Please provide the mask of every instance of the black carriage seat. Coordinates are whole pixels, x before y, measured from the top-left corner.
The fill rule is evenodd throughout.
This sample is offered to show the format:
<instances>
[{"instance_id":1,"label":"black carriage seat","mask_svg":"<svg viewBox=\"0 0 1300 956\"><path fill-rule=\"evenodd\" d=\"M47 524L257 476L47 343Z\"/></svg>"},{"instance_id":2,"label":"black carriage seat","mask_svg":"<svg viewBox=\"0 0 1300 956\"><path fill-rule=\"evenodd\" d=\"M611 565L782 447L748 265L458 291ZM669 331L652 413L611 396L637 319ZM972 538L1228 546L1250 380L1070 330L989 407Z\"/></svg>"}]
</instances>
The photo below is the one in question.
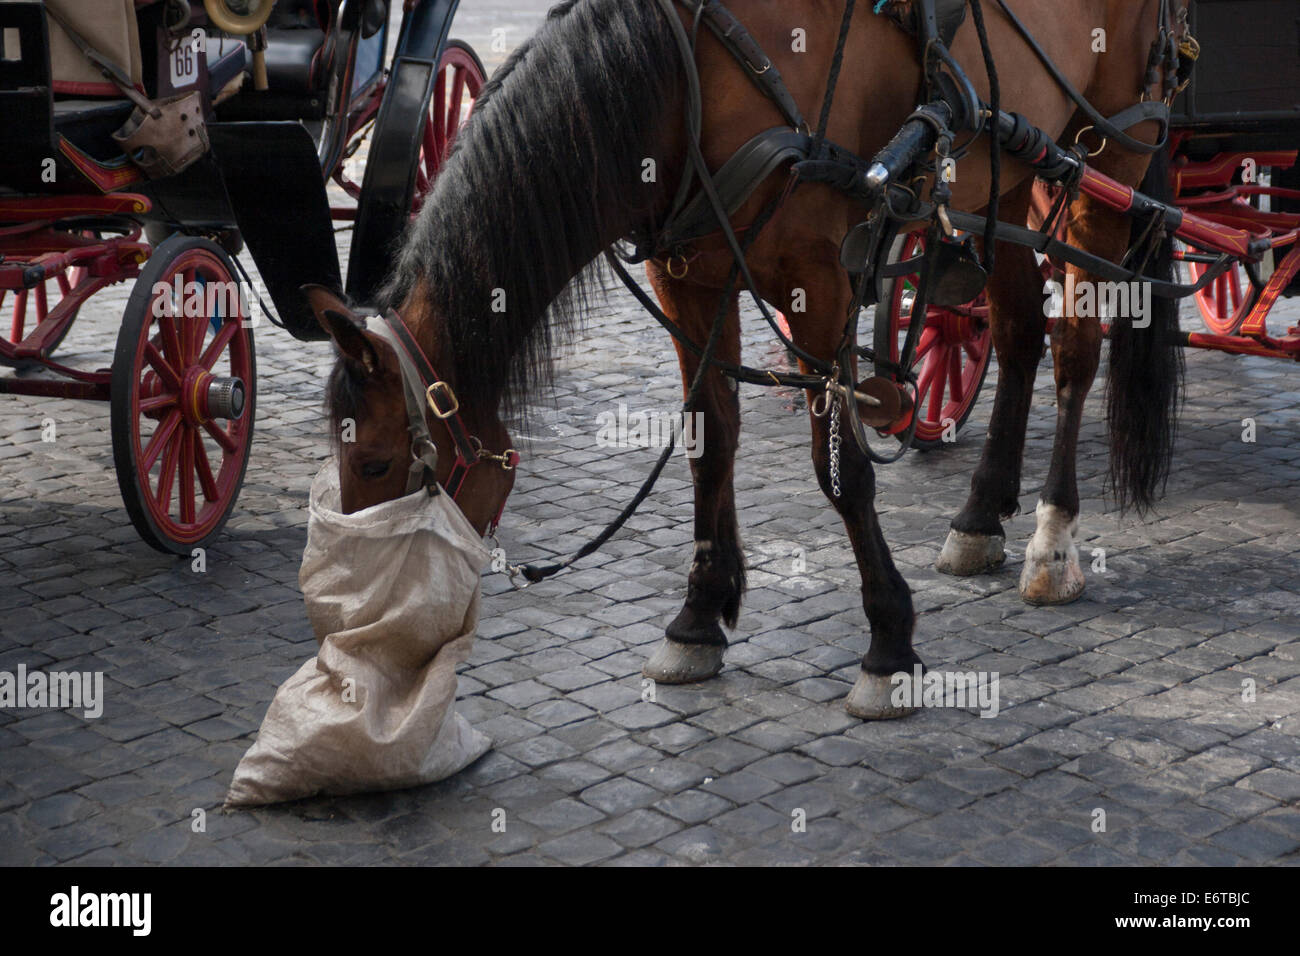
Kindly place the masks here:
<instances>
[{"instance_id":1,"label":"black carriage seat","mask_svg":"<svg viewBox=\"0 0 1300 956\"><path fill-rule=\"evenodd\" d=\"M322 73L320 65L332 16L330 4L319 4L313 0L282 0L276 6L268 25L266 59L269 88L273 92L307 94L317 89ZM323 27L321 20L322 15L326 18Z\"/></svg>"},{"instance_id":2,"label":"black carriage seat","mask_svg":"<svg viewBox=\"0 0 1300 956\"><path fill-rule=\"evenodd\" d=\"M282 0L277 5L268 24L267 60L268 82L271 91L302 94L315 92L322 86L333 56L339 0ZM362 35L368 38L382 29L388 16L389 0L363 0L352 5L353 13L344 29L355 29L357 17L361 20Z\"/></svg>"}]
</instances>

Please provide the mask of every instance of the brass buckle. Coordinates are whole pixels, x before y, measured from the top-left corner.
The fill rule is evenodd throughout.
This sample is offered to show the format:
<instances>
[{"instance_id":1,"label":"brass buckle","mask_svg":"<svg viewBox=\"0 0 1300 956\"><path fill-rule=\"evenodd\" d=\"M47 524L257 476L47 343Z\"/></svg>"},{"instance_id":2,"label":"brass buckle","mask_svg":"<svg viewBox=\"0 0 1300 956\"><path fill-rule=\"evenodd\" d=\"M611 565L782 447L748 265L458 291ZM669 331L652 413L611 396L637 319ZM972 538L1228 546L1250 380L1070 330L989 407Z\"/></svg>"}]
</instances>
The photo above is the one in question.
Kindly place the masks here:
<instances>
[{"instance_id":1,"label":"brass buckle","mask_svg":"<svg viewBox=\"0 0 1300 956\"><path fill-rule=\"evenodd\" d=\"M426 399L434 415L441 420L446 420L457 414L459 410L459 402L454 392L449 385L441 380L430 385L426 390ZM439 406L434 397L435 391L441 389L450 400L452 407L444 412Z\"/></svg>"}]
</instances>

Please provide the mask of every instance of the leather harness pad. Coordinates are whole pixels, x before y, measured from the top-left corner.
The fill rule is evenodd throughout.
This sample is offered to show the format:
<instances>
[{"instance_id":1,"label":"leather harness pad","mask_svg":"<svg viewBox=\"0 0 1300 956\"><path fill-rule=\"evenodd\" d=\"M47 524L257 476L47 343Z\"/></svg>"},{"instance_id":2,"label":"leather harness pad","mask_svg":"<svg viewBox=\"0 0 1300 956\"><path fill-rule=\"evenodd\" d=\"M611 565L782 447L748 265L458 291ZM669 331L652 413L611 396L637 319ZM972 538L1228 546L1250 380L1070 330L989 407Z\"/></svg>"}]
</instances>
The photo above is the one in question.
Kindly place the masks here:
<instances>
[{"instance_id":1,"label":"leather harness pad","mask_svg":"<svg viewBox=\"0 0 1300 956\"><path fill-rule=\"evenodd\" d=\"M932 5L920 0L890 0L882 12L912 36L920 38L927 35L922 19L928 15L926 7ZM945 46L950 46L957 32L965 20L967 13L967 0L932 0L938 35Z\"/></svg>"}]
</instances>

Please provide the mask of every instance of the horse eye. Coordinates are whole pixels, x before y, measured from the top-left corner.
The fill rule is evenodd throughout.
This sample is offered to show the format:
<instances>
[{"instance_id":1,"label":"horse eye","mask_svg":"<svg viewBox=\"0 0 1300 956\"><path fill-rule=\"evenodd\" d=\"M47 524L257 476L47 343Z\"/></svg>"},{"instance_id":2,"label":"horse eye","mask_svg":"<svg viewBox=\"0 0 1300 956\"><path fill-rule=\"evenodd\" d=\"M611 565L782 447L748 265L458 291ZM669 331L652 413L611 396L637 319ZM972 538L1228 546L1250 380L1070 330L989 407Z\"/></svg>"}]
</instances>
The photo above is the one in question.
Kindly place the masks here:
<instances>
[{"instance_id":1,"label":"horse eye","mask_svg":"<svg viewBox=\"0 0 1300 956\"><path fill-rule=\"evenodd\" d=\"M361 468L361 473L364 478L369 479L376 479L381 478L387 474L391 466L391 460L386 461L372 461L364 463Z\"/></svg>"}]
</instances>

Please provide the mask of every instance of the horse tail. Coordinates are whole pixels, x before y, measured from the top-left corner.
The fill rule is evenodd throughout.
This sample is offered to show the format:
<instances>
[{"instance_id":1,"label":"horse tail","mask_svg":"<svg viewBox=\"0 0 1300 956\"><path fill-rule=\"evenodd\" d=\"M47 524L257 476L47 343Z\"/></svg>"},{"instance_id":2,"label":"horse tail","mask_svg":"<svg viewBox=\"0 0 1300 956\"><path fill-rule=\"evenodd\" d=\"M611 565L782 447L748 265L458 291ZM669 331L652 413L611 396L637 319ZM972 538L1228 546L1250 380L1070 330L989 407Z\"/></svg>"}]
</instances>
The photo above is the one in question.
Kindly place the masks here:
<instances>
[{"instance_id":1,"label":"horse tail","mask_svg":"<svg viewBox=\"0 0 1300 956\"><path fill-rule=\"evenodd\" d=\"M1171 467L1183 381L1184 359L1176 337L1179 331L1178 300L1150 296L1150 323L1135 327L1133 312L1112 319L1107 405L1111 452L1110 482L1122 511L1146 513L1163 494ZM1170 203L1173 199L1168 152L1162 149L1153 159L1140 190L1153 198ZM1174 269L1172 236L1166 236L1152 257L1145 274L1148 279L1172 281ZM1132 243L1139 242L1147 223L1133 220Z\"/></svg>"}]
</instances>

